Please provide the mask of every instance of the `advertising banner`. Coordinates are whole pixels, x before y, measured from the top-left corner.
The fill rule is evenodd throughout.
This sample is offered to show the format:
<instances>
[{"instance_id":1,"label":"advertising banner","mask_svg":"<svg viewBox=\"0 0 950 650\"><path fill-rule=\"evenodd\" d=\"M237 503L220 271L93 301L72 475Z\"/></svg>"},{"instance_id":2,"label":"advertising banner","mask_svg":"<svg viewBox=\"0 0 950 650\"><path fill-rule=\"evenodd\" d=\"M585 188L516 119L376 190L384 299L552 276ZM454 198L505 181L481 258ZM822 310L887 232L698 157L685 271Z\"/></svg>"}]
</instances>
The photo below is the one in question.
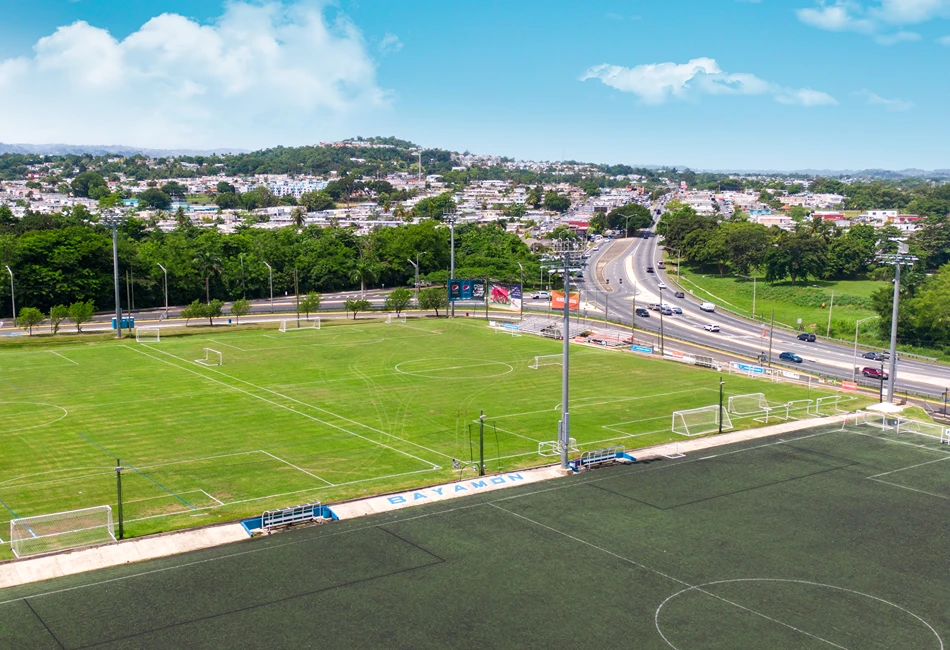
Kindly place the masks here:
<instances>
[{"instance_id":1,"label":"advertising banner","mask_svg":"<svg viewBox=\"0 0 950 650\"><path fill-rule=\"evenodd\" d=\"M449 299L451 302L463 300L484 300L485 295L484 282L481 280L453 280L449 280Z\"/></svg>"},{"instance_id":2,"label":"advertising banner","mask_svg":"<svg viewBox=\"0 0 950 650\"><path fill-rule=\"evenodd\" d=\"M564 291L552 291L552 309L555 310L559 309L563 310L564 306ZM569 299L569 310L578 310L580 302L579 296L579 292L571 292Z\"/></svg>"},{"instance_id":3,"label":"advertising banner","mask_svg":"<svg viewBox=\"0 0 950 650\"><path fill-rule=\"evenodd\" d=\"M490 304L501 305L516 310L521 310L521 284L514 284L492 283L490 287L489 300Z\"/></svg>"}]
</instances>

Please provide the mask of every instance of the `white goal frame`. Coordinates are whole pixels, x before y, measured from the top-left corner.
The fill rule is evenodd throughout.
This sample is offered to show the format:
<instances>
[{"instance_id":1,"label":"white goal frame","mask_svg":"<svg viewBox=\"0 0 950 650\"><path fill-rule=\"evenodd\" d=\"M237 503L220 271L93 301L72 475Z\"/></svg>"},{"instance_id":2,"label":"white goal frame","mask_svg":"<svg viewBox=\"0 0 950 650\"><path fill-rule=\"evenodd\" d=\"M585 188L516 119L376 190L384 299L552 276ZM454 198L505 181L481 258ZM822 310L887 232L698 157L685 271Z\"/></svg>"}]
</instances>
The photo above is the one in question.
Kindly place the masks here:
<instances>
[{"instance_id":1,"label":"white goal frame","mask_svg":"<svg viewBox=\"0 0 950 650\"><path fill-rule=\"evenodd\" d=\"M279 331L284 333L309 329L321 330L321 322L320 317L316 316L306 317L284 319L280 321Z\"/></svg>"},{"instance_id":2,"label":"white goal frame","mask_svg":"<svg viewBox=\"0 0 950 650\"><path fill-rule=\"evenodd\" d=\"M207 366L223 366L223 354L219 351L209 348L204 348L205 355L204 359L196 359L195 363Z\"/></svg>"},{"instance_id":3,"label":"white goal frame","mask_svg":"<svg viewBox=\"0 0 950 650\"><path fill-rule=\"evenodd\" d=\"M406 314L389 314L385 322L388 324L396 323L405 324L406 322Z\"/></svg>"},{"instance_id":4,"label":"white goal frame","mask_svg":"<svg viewBox=\"0 0 950 650\"><path fill-rule=\"evenodd\" d=\"M136 328L135 329L135 334L136 342L141 343L156 343L160 342L160 328L153 326L141 326ZM150 339L146 340L145 335L149 334L154 334L154 340Z\"/></svg>"},{"instance_id":5,"label":"white goal frame","mask_svg":"<svg viewBox=\"0 0 950 650\"><path fill-rule=\"evenodd\" d=\"M538 369L543 366L547 366L556 365L563 366L563 357L560 353L555 355L545 355L535 356L533 363L528 367L531 369Z\"/></svg>"},{"instance_id":6,"label":"white goal frame","mask_svg":"<svg viewBox=\"0 0 950 650\"><path fill-rule=\"evenodd\" d=\"M748 415L761 413L763 412L768 413L771 409L765 397L764 393L754 393L750 394L734 395L728 398L728 404L727 409L729 413L741 415Z\"/></svg>"},{"instance_id":7,"label":"white goal frame","mask_svg":"<svg viewBox=\"0 0 950 650\"><path fill-rule=\"evenodd\" d=\"M673 412L671 430L677 434L690 437L716 432L720 430L720 413L722 418L721 427L723 431L734 429L727 410L717 405L708 406Z\"/></svg>"},{"instance_id":8,"label":"white goal frame","mask_svg":"<svg viewBox=\"0 0 950 650\"><path fill-rule=\"evenodd\" d=\"M561 443L558 439L554 441L544 441L538 443L538 455L549 457L556 456L561 456L563 449ZM569 438L568 449L569 452L579 452L576 438Z\"/></svg>"},{"instance_id":9,"label":"white goal frame","mask_svg":"<svg viewBox=\"0 0 950 650\"><path fill-rule=\"evenodd\" d=\"M30 517L16 518L10 521L11 550L17 558L28 557L76 548L116 541L111 506L104 505Z\"/></svg>"}]
</instances>

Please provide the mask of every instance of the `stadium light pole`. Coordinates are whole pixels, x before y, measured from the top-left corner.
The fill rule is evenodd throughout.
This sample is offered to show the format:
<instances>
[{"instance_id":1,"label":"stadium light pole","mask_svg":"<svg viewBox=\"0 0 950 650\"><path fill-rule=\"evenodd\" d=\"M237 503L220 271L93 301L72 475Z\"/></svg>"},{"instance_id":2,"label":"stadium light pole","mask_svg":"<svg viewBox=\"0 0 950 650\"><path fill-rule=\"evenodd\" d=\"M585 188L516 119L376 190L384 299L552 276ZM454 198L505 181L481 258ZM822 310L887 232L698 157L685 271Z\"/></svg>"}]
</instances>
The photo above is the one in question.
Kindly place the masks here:
<instances>
[{"instance_id":1,"label":"stadium light pole","mask_svg":"<svg viewBox=\"0 0 950 650\"><path fill-rule=\"evenodd\" d=\"M6 269L10 275L11 297L11 307L13 316L14 326L16 323L15 297L14 288L14 275L9 265L6 265Z\"/></svg>"},{"instance_id":2,"label":"stadium light pole","mask_svg":"<svg viewBox=\"0 0 950 650\"><path fill-rule=\"evenodd\" d=\"M561 470L568 470L568 457L570 442L569 395L569 352L570 330L570 278L569 271L572 258L581 254L581 250L576 241L570 240L560 240L554 244L555 253L563 257L564 274L563 279L563 327L562 336L563 340L562 361L562 416L559 425L559 441L561 445Z\"/></svg>"},{"instance_id":3,"label":"stadium light pole","mask_svg":"<svg viewBox=\"0 0 950 650\"><path fill-rule=\"evenodd\" d=\"M519 320L523 322L524 300L524 269L521 263L517 262L520 269L521 289L520 312Z\"/></svg>"},{"instance_id":4,"label":"stadium light pole","mask_svg":"<svg viewBox=\"0 0 950 650\"><path fill-rule=\"evenodd\" d=\"M895 239L890 240L897 243L897 253L884 254L877 256L886 264L893 265L895 269L892 315L890 343L890 362L888 382L888 400L893 404L896 382L897 364L897 352L896 348L897 340L898 315L900 295L900 278L902 265L912 266L917 261L917 257L909 254L908 245L902 239Z\"/></svg>"},{"instance_id":5,"label":"stadium light pole","mask_svg":"<svg viewBox=\"0 0 950 650\"><path fill-rule=\"evenodd\" d=\"M122 540L124 536L123 519L123 507L122 492L121 473L124 468L122 467L119 459L117 457L115 470L117 479L117 508L118 528L119 540Z\"/></svg>"},{"instance_id":6,"label":"stadium light pole","mask_svg":"<svg viewBox=\"0 0 950 650\"><path fill-rule=\"evenodd\" d=\"M721 436L722 432L723 412L723 392L724 382L721 375L720 377L719 384L719 415L718 432Z\"/></svg>"},{"instance_id":7,"label":"stadium light pole","mask_svg":"<svg viewBox=\"0 0 950 650\"><path fill-rule=\"evenodd\" d=\"M443 212L443 220L448 222L450 227L450 270L449 285L451 285L451 281L454 280L455 270L454 232L454 228L456 220L456 215L453 211L447 210ZM450 295L450 317L455 318L455 306ZM448 285L447 291L451 288ZM420 171L421 169L421 161L420 163Z\"/></svg>"},{"instance_id":8,"label":"stadium light pole","mask_svg":"<svg viewBox=\"0 0 950 650\"><path fill-rule=\"evenodd\" d=\"M484 460L484 422L486 417L483 411L480 411L479 422L479 448L480 452L479 469L479 476L484 476L485 471Z\"/></svg>"},{"instance_id":9,"label":"stadium light pole","mask_svg":"<svg viewBox=\"0 0 950 650\"><path fill-rule=\"evenodd\" d=\"M856 323L855 332L854 348L853 355L853 363L852 382L856 381L857 361L858 331L859 325L863 322L879 318L876 314L875 316L868 317L863 319L859 319Z\"/></svg>"},{"instance_id":10,"label":"stadium light pole","mask_svg":"<svg viewBox=\"0 0 950 650\"><path fill-rule=\"evenodd\" d=\"M273 289L272 272L272 268L270 264L262 260L262 261L267 267L269 271L270 300L271 309L271 313L275 312L274 311Z\"/></svg>"},{"instance_id":11,"label":"stadium light pole","mask_svg":"<svg viewBox=\"0 0 950 650\"><path fill-rule=\"evenodd\" d=\"M164 318L167 319L168 317L168 295L167 274L167 270L162 264L158 263L157 264L163 272L164 276L164 297L165 307Z\"/></svg>"},{"instance_id":12,"label":"stadium light pole","mask_svg":"<svg viewBox=\"0 0 950 650\"><path fill-rule=\"evenodd\" d=\"M117 338L122 339L122 321L121 298L119 280L119 273L117 249L117 227L125 220L125 216L118 211L114 210L107 210L102 217L103 222L112 228L113 250L114 274L115 306L115 311Z\"/></svg>"}]
</instances>

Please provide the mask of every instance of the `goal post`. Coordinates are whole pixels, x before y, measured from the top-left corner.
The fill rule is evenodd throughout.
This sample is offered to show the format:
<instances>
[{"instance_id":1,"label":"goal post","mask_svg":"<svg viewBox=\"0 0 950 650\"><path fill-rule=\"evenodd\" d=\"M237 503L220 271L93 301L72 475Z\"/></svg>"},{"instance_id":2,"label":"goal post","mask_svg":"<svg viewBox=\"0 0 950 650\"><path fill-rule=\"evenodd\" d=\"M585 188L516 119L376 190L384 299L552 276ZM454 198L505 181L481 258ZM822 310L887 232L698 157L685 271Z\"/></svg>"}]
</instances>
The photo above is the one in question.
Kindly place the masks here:
<instances>
[{"instance_id":1,"label":"goal post","mask_svg":"<svg viewBox=\"0 0 950 650\"><path fill-rule=\"evenodd\" d=\"M143 343L155 343L160 342L160 328L151 326L141 326L136 328L135 329L135 334L136 342Z\"/></svg>"},{"instance_id":2,"label":"goal post","mask_svg":"<svg viewBox=\"0 0 950 650\"><path fill-rule=\"evenodd\" d=\"M406 324L406 314L387 314L386 324L390 324L397 323Z\"/></svg>"},{"instance_id":3,"label":"goal post","mask_svg":"<svg viewBox=\"0 0 950 650\"><path fill-rule=\"evenodd\" d=\"M321 329L321 322L320 317L314 316L309 317L304 317L288 319L284 319L280 321L279 331L284 333L294 331L317 329Z\"/></svg>"},{"instance_id":4,"label":"goal post","mask_svg":"<svg viewBox=\"0 0 950 650\"><path fill-rule=\"evenodd\" d=\"M728 412L732 414L745 415L755 414L769 411L770 407L763 393L754 393L750 394L729 396L727 408Z\"/></svg>"},{"instance_id":5,"label":"goal post","mask_svg":"<svg viewBox=\"0 0 950 650\"><path fill-rule=\"evenodd\" d=\"M196 359L195 362L202 365L209 366L223 366L223 354L219 351L209 348L203 348L205 355L203 359Z\"/></svg>"},{"instance_id":6,"label":"goal post","mask_svg":"<svg viewBox=\"0 0 950 650\"><path fill-rule=\"evenodd\" d=\"M676 434L691 437L720 431L720 412L722 417L721 426L723 431L732 429L733 427L728 411L716 405L709 406L679 411L675 411L672 416L672 431Z\"/></svg>"},{"instance_id":7,"label":"goal post","mask_svg":"<svg viewBox=\"0 0 950 650\"><path fill-rule=\"evenodd\" d=\"M11 549L17 558L27 557L115 541L115 534L111 506L105 505L38 516L16 518L10 521Z\"/></svg>"},{"instance_id":8,"label":"goal post","mask_svg":"<svg viewBox=\"0 0 950 650\"><path fill-rule=\"evenodd\" d=\"M543 366L563 365L563 359L562 355L558 354L556 355L547 355L535 356L533 363L528 367L532 369L538 369Z\"/></svg>"}]
</instances>

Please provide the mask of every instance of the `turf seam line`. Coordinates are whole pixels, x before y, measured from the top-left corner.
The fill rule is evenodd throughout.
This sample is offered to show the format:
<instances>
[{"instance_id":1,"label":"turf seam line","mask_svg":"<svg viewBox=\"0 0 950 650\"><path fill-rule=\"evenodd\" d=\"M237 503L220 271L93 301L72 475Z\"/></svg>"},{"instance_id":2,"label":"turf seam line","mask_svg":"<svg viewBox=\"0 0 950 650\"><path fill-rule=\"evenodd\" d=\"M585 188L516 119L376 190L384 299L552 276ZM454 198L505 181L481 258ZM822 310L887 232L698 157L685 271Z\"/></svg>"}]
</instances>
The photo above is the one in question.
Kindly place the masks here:
<instances>
[{"instance_id":1,"label":"turf seam line","mask_svg":"<svg viewBox=\"0 0 950 650\"><path fill-rule=\"evenodd\" d=\"M57 644L61 649L65 650L65 646L59 640L46 623L42 618L35 610L29 602L28 599L24 598L23 601L33 614L36 618L43 626L46 630L50 636Z\"/></svg>"},{"instance_id":2,"label":"turf seam line","mask_svg":"<svg viewBox=\"0 0 950 650\"><path fill-rule=\"evenodd\" d=\"M310 543L330 537L335 537L350 534L378 526L380 524L367 524L336 532L332 532L305 539L278 542L265 546L235 552L176 565L158 568L108 579L0 601L0 606L10 604L26 598L37 598L86 588L99 586L173 570L184 569L207 563L239 557L301 544ZM614 475L600 478L580 479L566 484L498 498L494 501L473 503L392 520L386 524L407 522L484 506L499 502L587 485L593 483L616 478ZM624 474L637 474L697 462L703 459L693 459L680 462L643 469L628 471ZM781 440L776 442L741 449L721 455L727 455L785 443ZM841 430L830 430L796 438L802 439L837 433Z\"/></svg>"},{"instance_id":3,"label":"turf seam line","mask_svg":"<svg viewBox=\"0 0 950 650\"><path fill-rule=\"evenodd\" d=\"M611 551L520 514L492 503L488 504L502 511L572 540L585 545L642 569L656 574L677 583L755 615L788 628L799 633L815 639L842 650L848 649L816 635L772 617L766 615L704 589L700 586L694 585L658 570L625 557Z\"/></svg>"},{"instance_id":4,"label":"turf seam line","mask_svg":"<svg viewBox=\"0 0 950 650\"><path fill-rule=\"evenodd\" d=\"M180 366L133 348L127 348L152 359L191 373L230 389L271 404L277 407L302 416L324 425L330 427L414 459L438 469L436 464L386 444L361 435L297 410L278 403L261 396L196 371L190 367ZM234 378L229 375L207 368L208 371L216 372L236 381L246 384L264 392L268 392L317 410L323 410L262 387L257 386L246 381ZM188 362L163 351L158 351L184 363ZM448 456L431 450L426 450L439 455ZM332 415L346 421L346 419L326 411ZM384 434L391 437L397 437L390 434ZM414 445L422 447L414 443L408 442Z\"/></svg>"},{"instance_id":5,"label":"turf seam line","mask_svg":"<svg viewBox=\"0 0 950 650\"><path fill-rule=\"evenodd\" d=\"M410 545L431 556L443 563L447 563L447 560L436 554L403 537L388 529L383 527L382 525L377 525L376 528L387 533L405 543Z\"/></svg>"},{"instance_id":6,"label":"turf seam line","mask_svg":"<svg viewBox=\"0 0 950 650\"><path fill-rule=\"evenodd\" d=\"M223 612L208 615L189 620L162 626L123 636L108 639L76 647L74 650L83 650L155 633L182 627L189 625L266 607L339 589L346 588L365 583L388 578L442 564L444 562L431 562L390 572L385 574L363 578L302 593L292 595Z\"/></svg>"}]
</instances>

